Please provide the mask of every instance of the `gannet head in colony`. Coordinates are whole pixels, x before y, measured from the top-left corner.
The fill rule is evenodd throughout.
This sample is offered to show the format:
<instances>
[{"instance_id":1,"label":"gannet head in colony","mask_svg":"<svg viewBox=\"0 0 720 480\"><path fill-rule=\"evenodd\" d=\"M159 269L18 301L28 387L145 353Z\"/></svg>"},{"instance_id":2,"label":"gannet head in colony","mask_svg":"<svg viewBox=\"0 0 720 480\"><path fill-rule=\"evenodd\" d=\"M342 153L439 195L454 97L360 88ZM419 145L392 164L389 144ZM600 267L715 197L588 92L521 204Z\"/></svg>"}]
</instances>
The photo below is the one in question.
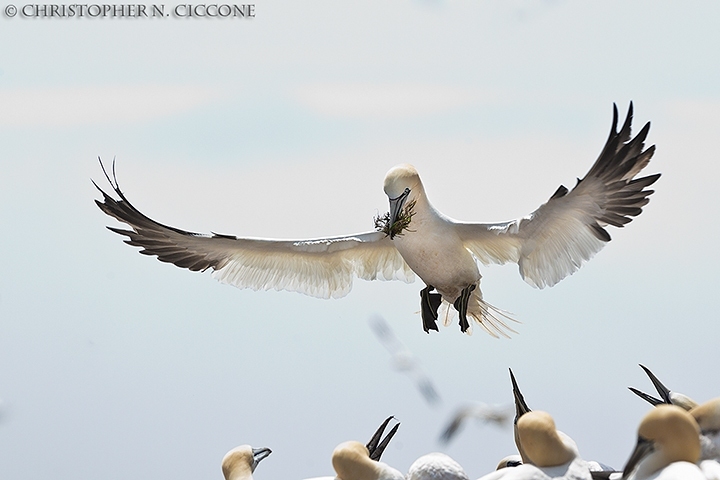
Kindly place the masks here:
<instances>
[{"instance_id":1,"label":"gannet head in colony","mask_svg":"<svg viewBox=\"0 0 720 480\"><path fill-rule=\"evenodd\" d=\"M348 441L337 446L333 452L332 457L332 464L338 478L345 480L404 480L404 476L400 472L385 464L371 459L370 454L366 446L359 442L355 441Z\"/></svg>"},{"instance_id":2,"label":"gannet head in colony","mask_svg":"<svg viewBox=\"0 0 720 480\"><path fill-rule=\"evenodd\" d=\"M670 391L648 368L641 364L639 366L643 369L650 379L661 398L656 398L650 395L632 387L628 387L631 391L651 404L655 406L662 404L669 404L678 406L688 411L699 405L697 403L686 395L676 392Z\"/></svg>"},{"instance_id":3,"label":"gannet head in colony","mask_svg":"<svg viewBox=\"0 0 720 480\"><path fill-rule=\"evenodd\" d=\"M260 461L270 455L273 452L268 448L254 448L249 445L241 445L227 452L222 461L222 468L223 474L226 480L238 480L251 479L254 471Z\"/></svg>"},{"instance_id":4,"label":"gannet head in colony","mask_svg":"<svg viewBox=\"0 0 720 480\"><path fill-rule=\"evenodd\" d=\"M623 479L627 478L637 469L636 478L645 478L675 462L683 461L692 463L696 463L700 457L700 432L697 424L691 415L681 408L673 405L659 405L644 417L638 429L638 437L637 444L626 465L623 472Z\"/></svg>"},{"instance_id":5,"label":"gannet head in colony","mask_svg":"<svg viewBox=\"0 0 720 480\"><path fill-rule=\"evenodd\" d=\"M550 467L562 465L570 462L578 456L575 447L561 437L556 429L554 421L550 414L540 411L532 411L525 414L517 422L518 436L524 451L530 462L539 467Z\"/></svg>"},{"instance_id":6,"label":"gannet head in colony","mask_svg":"<svg viewBox=\"0 0 720 480\"><path fill-rule=\"evenodd\" d=\"M405 204L409 204L411 200L415 200L421 196L423 191L422 184L417 170L411 164L402 164L394 167L386 174L384 182L384 190L389 199L390 209L390 216L389 225L392 226L399 218ZM396 234L392 233L391 238Z\"/></svg>"},{"instance_id":7,"label":"gannet head in colony","mask_svg":"<svg viewBox=\"0 0 720 480\"><path fill-rule=\"evenodd\" d=\"M696 421L703 436L701 439L702 453L702 459L714 459L720 461L720 398L716 398L690 410L690 413Z\"/></svg>"}]
</instances>

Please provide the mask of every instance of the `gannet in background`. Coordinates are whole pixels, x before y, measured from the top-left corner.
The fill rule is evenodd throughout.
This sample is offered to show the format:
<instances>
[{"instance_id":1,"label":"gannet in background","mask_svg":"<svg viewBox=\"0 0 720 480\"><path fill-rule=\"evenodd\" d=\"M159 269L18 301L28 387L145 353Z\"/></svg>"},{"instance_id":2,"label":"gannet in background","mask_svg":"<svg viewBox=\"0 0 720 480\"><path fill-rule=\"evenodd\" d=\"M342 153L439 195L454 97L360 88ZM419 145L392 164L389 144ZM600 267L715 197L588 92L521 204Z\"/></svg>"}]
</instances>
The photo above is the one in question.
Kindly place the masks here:
<instances>
[{"instance_id":1,"label":"gannet in background","mask_svg":"<svg viewBox=\"0 0 720 480\"><path fill-rule=\"evenodd\" d=\"M720 461L720 398L716 398L696 407L689 411L690 415L695 419L700 429L701 434L700 438L701 444L701 460L711 460Z\"/></svg>"},{"instance_id":2,"label":"gannet in background","mask_svg":"<svg viewBox=\"0 0 720 480\"><path fill-rule=\"evenodd\" d=\"M540 288L552 286L578 269L611 239L604 226L622 227L640 213L653 191L648 188L661 174L635 178L649 162L655 147L643 148L650 124L646 124L635 138L631 138L633 107L631 102L626 119L619 131L617 106L613 107L613 121L609 137L597 160L571 191L561 185L545 204L526 217L502 223L465 223L454 220L437 211L430 203L417 170L409 164L398 165L387 172L383 188L389 199L389 211L384 226L379 218L375 225L381 230L352 235L304 240L276 240L197 234L161 224L144 215L131 204L120 189L113 170L113 180L104 172L118 199L114 199L101 190L104 200L95 202L105 213L130 226L130 230L107 228L129 238L125 243L142 248L142 253L193 271L213 270L213 277L240 288L288 290L323 298L340 298L350 291L354 276L367 280L401 280L412 282L416 273L427 285L421 292L421 311L424 331L438 330L436 321L440 316L447 325L458 312L461 331L471 333L468 316L476 321L490 336L506 336L513 331L505 322L507 315L484 301L479 287L481 276L476 262L491 264L517 263L522 277L531 285Z\"/></svg>"},{"instance_id":3,"label":"gannet in background","mask_svg":"<svg viewBox=\"0 0 720 480\"><path fill-rule=\"evenodd\" d=\"M356 441L343 442L334 449L332 456L332 464L338 479L345 480L404 480L404 476L397 470L384 463L379 461L382 454L399 427L399 423L394 426L381 442L382 435L389 422L394 417L390 417L380 426L366 446Z\"/></svg>"},{"instance_id":4,"label":"gannet in background","mask_svg":"<svg viewBox=\"0 0 720 480\"><path fill-rule=\"evenodd\" d=\"M670 391L648 368L641 364L639 366L644 370L652 382L661 398L659 399L632 387L628 387L631 391L648 402L655 406L662 404L670 404L678 406L686 410L690 410L699 405L695 401L683 394Z\"/></svg>"},{"instance_id":5,"label":"gannet in background","mask_svg":"<svg viewBox=\"0 0 720 480\"><path fill-rule=\"evenodd\" d=\"M410 351L398 338L386 320L378 314L369 319L369 324L378 339L388 351L391 354L394 367L398 370L405 373L411 378L426 401L431 405L435 405L440 402L440 397L429 376L423 371L414 355Z\"/></svg>"},{"instance_id":6,"label":"gannet in background","mask_svg":"<svg viewBox=\"0 0 720 480\"><path fill-rule=\"evenodd\" d=\"M699 428L692 416L682 408L672 405L660 404L643 418L638 429L638 437L637 444L624 469L623 480L705 480L705 476L696 464L700 458L700 451Z\"/></svg>"},{"instance_id":7,"label":"gannet in background","mask_svg":"<svg viewBox=\"0 0 720 480\"><path fill-rule=\"evenodd\" d=\"M515 467L519 466L523 464L522 459L520 455L513 454L502 458L496 467L496 470L500 470L504 468L508 468Z\"/></svg>"},{"instance_id":8,"label":"gannet in background","mask_svg":"<svg viewBox=\"0 0 720 480\"><path fill-rule=\"evenodd\" d=\"M468 476L461 466L453 459L447 455L439 452L434 452L420 457L411 465L406 476L406 480L469 480Z\"/></svg>"},{"instance_id":9,"label":"gannet in background","mask_svg":"<svg viewBox=\"0 0 720 480\"><path fill-rule=\"evenodd\" d=\"M547 480L551 479L574 480L588 480L592 479L587 463L580 458L576 445L568 436L556 430L554 421L548 413L540 411L530 411L521 416L517 424L518 437L523 447L527 460L523 459L523 464L512 468L502 468L482 477L481 480Z\"/></svg>"},{"instance_id":10,"label":"gannet in background","mask_svg":"<svg viewBox=\"0 0 720 480\"><path fill-rule=\"evenodd\" d=\"M483 423L491 423L503 428L512 416L508 406L489 405L482 403L477 403L459 408L455 413L452 418L443 431L440 437L440 441L445 444L449 443L454 437L465 422L470 419L476 419Z\"/></svg>"},{"instance_id":11,"label":"gannet in background","mask_svg":"<svg viewBox=\"0 0 720 480\"><path fill-rule=\"evenodd\" d=\"M224 457L222 461L222 468L223 474L226 480L253 480L252 475L259 462L268 456L273 452L268 448L254 448L248 445L241 445L229 451Z\"/></svg>"}]
</instances>

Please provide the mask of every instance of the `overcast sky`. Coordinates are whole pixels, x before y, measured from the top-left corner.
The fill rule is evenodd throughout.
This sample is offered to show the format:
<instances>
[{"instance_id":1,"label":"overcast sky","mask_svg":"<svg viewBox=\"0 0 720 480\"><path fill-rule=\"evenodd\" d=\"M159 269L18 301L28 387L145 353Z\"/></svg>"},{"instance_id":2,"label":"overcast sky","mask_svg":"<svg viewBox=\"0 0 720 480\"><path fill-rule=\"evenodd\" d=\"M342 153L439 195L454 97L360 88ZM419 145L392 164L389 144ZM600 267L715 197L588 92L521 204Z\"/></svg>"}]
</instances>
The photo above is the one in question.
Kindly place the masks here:
<instances>
[{"instance_id":1,"label":"overcast sky","mask_svg":"<svg viewBox=\"0 0 720 480\"><path fill-rule=\"evenodd\" d=\"M717 288L720 240L717 137L720 131L720 9L718 2L510 0L445 2L439 0L342 2L309 0L257 2L253 19L119 18L0 18L0 479L219 479L222 455L240 443L271 447L274 453L257 468L255 479L296 479L333 474L329 456L337 443L353 439L365 442L388 414L403 423L383 459L403 472L419 456L439 449L454 457L474 479L492 470L501 457L515 452L511 429L470 423L446 448L436 441L453 410L465 402L511 403L510 366L531 408L551 412L559 428L575 439L583 456L622 468L634 445L637 425L649 407L627 390L629 385L654 393L638 362L647 365L672 389L702 401L719 396ZM614 101L623 117L631 100L635 106L635 132L652 120L648 142L658 149L646 172L663 174L644 213L622 230L610 229L613 241L578 272L551 289L535 290L520 278L515 265L482 268L485 299L521 320L512 339L495 340L478 329L468 338L454 325L427 336L421 327L418 292L424 285L357 281L348 297L322 301L294 293L240 290L139 254L104 226L120 226L93 205L99 196L89 179L107 187L96 159L116 160L119 183L134 204L153 219L187 230L275 238L306 238L371 230L373 216L388 210L381 180L391 166L408 161L418 167L433 205L451 217L471 221L506 221L532 212L562 184L572 187L597 157L609 131ZM384 317L434 381L443 402L428 406L410 380L397 371L367 323L374 313Z\"/></svg>"}]
</instances>

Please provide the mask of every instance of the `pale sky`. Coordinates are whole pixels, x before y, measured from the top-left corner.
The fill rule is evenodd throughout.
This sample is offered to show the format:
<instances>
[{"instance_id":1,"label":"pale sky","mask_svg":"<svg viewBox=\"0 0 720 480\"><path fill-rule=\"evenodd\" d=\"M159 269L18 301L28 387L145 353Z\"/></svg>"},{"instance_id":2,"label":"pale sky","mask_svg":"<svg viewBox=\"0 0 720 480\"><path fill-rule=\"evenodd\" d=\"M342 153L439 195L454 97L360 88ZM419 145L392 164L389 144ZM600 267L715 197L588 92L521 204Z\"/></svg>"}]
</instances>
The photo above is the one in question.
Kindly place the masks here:
<instances>
[{"instance_id":1,"label":"pale sky","mask_svg":"<svg viewBox=\"0 0 720 480\"><path fill-rule=\"evenodd\" d=\"M511 403L510 366L531 408L551 412L559 428L576 440L582 456L621 468L632 451L639 421L649 407L627 390L628 385L655 393L638 363L647 365L671 388L703 402L719 395L716 303L720 240L717 138L720 130L720 7L717 2L609 1L368 1L355 3L307 0L256 3L254 19L32 19L0 15L0 243L0 479L221 479L220 461L227 450L245 443L274 450L255 471L255 479L296 479L333 474L329 454L342 440L366 441L385 417L395 415L402 426L382 459L403 472L421 455L441 450L455 458L474 479L492 470L500 458L515 452L511 429L469 424L447 448L436 441L452 412L465 402ZM609 229L614 240L578 272L551 289L535 290L520 278L515 265L482 268L485 299L521 320L512 339L495 340L478 329L468 338L454 325L427 336L421 328L418 293L424 284L356 282L348 297L326 301L288 292L240 290L139 254L104 226L120 226L93 205L99 196L89 179L107 187L96 159L116 160L120 186L139 209L160 222L193 231L276 238L306 238L371 230L373 216L388 210L381 180L391 166L408 161L418 167L433 205L450 217L471 221L502 221L528 214L549 198L561 183L569 187L588 170L606 140L615 101L623 118L631 99L635 106L634 132L651 120L648 142L658 149L646 172L663 174L645 211L624 229ZM367 324L372 315L381 314L435 382L443 403L428 407L408 378L393 369L389 356Z\"/></svg>"}]
</instances>

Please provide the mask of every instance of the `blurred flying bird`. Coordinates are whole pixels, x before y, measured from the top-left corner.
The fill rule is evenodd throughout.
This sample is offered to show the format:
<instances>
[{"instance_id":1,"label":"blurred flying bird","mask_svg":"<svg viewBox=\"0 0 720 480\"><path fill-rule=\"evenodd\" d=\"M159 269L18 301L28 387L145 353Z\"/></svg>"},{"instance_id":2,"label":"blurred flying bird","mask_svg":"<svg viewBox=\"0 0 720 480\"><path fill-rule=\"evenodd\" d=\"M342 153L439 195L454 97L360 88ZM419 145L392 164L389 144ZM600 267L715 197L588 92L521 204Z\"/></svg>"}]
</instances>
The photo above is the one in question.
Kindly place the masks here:
<instances>
[{"instance_id":1,"label":"blurred flying bird","mask_svg":"<svg viewBox=\"0 0 720 480\"><path fill-rule=\"evenodd\" d=\"M378 315L369 318L369 324L378 339L391 355L394 368L408 375L416 386L424 398L430 405L434 405L440 402L440 398L435 387L427 374L423 371L414 355L410 351L398 338L390 326L384 318Z\"/></svg>"},{"instance_id":2,"label":"blurred flying bird","mask_svg":"<svg viewBox=\"0 0 720 480\"><path fill-rule=\"evenodd\" d=\"M655 406L662 404L670 404L678 406L686 410L689 410L699 405L695 401L683 394L670 391L648 368L641 364L639 366L643 369L648 376L655 387L660 397L659 399L632 387L628 387L631 391L648 402Z\"/></svg>"},{"instance_id":3,"label":"blurred flying bird","mask_svg":"<svg viewBox=\"0 0 720 480\"><path fill-rule=\"evenodd\" d=\"M440 441L445 444L449 443L455 436L462 425L471 419L475 419L483 423L489 423L497 425L499 427L503 427L509 422L512 415L511 407L504 405L500 406L496 405L489 405L482 403L476 403L459 408L453 416L451 420L446 427L440 437Z\"/></svg>"},{"instance_id":4,"label":"blurred flying bird","mask_svg":"<svg viewBox=\"0 0 720 480\"><path fill-rule=\"evenodd\" d=\"M273 452L268 448L254 448L248 445L242 445L229 451L224 457L222 461L222 469L225 480L252 480L254 472L259 462L271 454Z\"/></svg>"},{"instance_id":5,"label":"blurred flying bird","mask_svg":"<svg viewBox=\"0 0 720 480\"><path fill-rule=\"evenodd\" d=\"M546 203L526 217L501 223L467 223L454 220L437 211L430 203L417 170L412 165L404 164L392 168L385 177L384 190L389 200L389 214L376 219L376 230L359 234L306 240L275 240L214 234L203 235L160 224L144 215L131 204L120 189L113 169L113 179L103 170L118 199L113 198L100 189L104 200L95 202L105 213L130 226L130 230L108 227L112 231L128 237L125 243L142 248L142 253L193 271L213 270L215 279L242 288L288 290L323 298L340 298L350 291L354 277L370 280L401 280L412 282L416 273L427 286L420 291L422 323L425 331L436 330L439 317L446 326L458 315L461 332L472 333L468 316L493 337L509 336L508 315L484 301L479 287L481 276L478 265L517 263L522 277L531 285L540 288L553 285L577 270L611 239L606 226L622 227L640 213L653 191L648 188L661 174L635 178L649 162L656 148L643 146L651 124L646 124L635 138L631 138L632 102L624 123L618 132L618 111L614 105L611 133L598 158L583 179L571 190L561 185Z\"/></svg>"}]
</instances>

